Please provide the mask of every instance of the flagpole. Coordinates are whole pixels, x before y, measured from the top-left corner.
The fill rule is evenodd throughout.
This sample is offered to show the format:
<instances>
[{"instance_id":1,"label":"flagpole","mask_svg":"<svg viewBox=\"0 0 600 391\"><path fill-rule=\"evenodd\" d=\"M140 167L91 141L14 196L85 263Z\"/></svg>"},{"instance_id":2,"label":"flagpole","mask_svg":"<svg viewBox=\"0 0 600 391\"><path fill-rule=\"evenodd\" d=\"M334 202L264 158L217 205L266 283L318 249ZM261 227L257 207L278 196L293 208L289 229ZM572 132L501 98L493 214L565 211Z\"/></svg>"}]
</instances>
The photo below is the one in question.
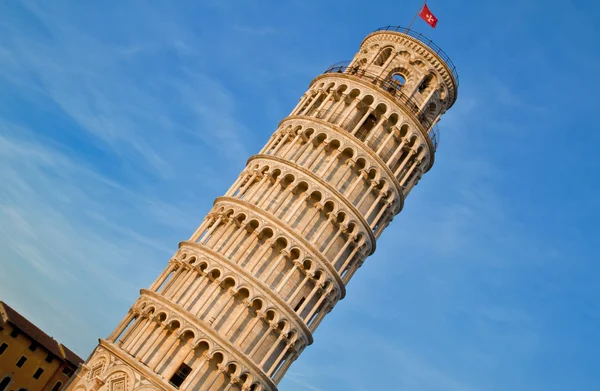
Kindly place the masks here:
<instances>
[{"instance_id":1,"label":"flagpole","mask_svg":"<svg viewBox=\"0 0 600 391\"><path fill-rule=\"evenodd\" d=\"M417 12L407 27L405 32L408 33L409 30L414 21L418 15L422 10L425 5L427 0L424 0L423 4L419 10Z\"/></svg>"}]
</instances>

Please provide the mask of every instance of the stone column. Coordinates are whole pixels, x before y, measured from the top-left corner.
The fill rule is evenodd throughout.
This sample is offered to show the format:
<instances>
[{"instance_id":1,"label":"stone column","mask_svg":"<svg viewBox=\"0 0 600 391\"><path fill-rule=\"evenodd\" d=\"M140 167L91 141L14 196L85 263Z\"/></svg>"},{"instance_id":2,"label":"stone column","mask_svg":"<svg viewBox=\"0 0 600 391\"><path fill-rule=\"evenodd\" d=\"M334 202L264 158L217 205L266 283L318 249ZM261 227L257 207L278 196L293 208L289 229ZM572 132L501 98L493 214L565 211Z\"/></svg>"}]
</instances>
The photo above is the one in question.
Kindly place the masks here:
<instances>
[{"instance_id":1,"label":"stone column","mask_svg":"<svg viewBox=\"0 0 600 391\"><path fill-rule=\"evenodd\" d=\"M400 182L400 186L403 186L404 184L407 180L416 167L418 167L421 163L420 159L421 155L419 155L415 160L411 166L408 171Z\"/></svg>"},{"instance_id":2,"label":"stone column","mask_svg":"<svg viewBox=\"0 0 600 391\"><path fill-rule=\"evenodd\" d=\"M368 117L372 114L375 109L375 108L369 106L369 107L366 112L353 129L350 133L353 135L355 135L362 126Z\"/></svg>"},{"instance_id":3,"label":"stone column","mask_svg":"<svg viewBox=\"0 0 600 391\"><path fill-rule=\"evenodd\" d=\"M232 218L227 218L227 221L223 230L223 232L220 236L217 242L214 244L213 249L219 252L221 248L224 244L230 237L233 231L237 226L237 222Z\"/></svg>"},{"instance_id":4,"label":"stone column","mask_svg":"<svg viewBox=\"0 0 600 391\"><path fill-rule=\"evenodd\" d=\"M340 269L338 270L339 274L343 274L344 271L349 264L353 259L356 254L359 250L364 244L361 243L354 248Z\"/></svg>"},{"instance_id":5,"label":"stone column","mask_svg":"<svg viewBox=\"0 0 600 391\"><path fill-rule=\"evenodd\" d=\"M296 311L298 315L302 314L302 313L306 307L310 302L314 296L323 286L320 282L316 281L315 280L315 285L311 292L310 293L306 298L303 304L299 307L297 311Z\"/></svg>"},{"instance_id":6,"label":"stone column","mask_svg":"<svg viewBox=\"0 0 600 391\"><path fill-rule=\"evenodd\" d=\"M284 158L285 159L294 146L302 136L302 134L300 133L298 133L289 145L282 154L282 158Z\"/></svg>"},{"instance_id":7,"label":"stone column","mask_svg":"<svg viewBox=\"0 0 600 391\"><path fill-rule=\"evenodd\" d=\"M348 238L345 243L340 250L336 255L331 261L331 264L335 267L336 264L343 255L345 252L347 248L353 241Z\"/></svg>"},{"instance_id":8,"label":"stone column","mask_svg":"<svg viewBox=\"0 0 600 391\"><path fill-rule=\"evenodd\" d=\"M135 331L140 325L142 319L141 312L136 310L134 313L135 317L134 318L134 322L129 329L127 329L123 335L117 340L114 341L117 342L119 346L122 346L124 341L126 341L129 337L133 335Z\"/></svg>"},{"instance_id":9,"label":"stone column","mask_svg":"<svg viewBox=\"0 0 600 391\"><path fill-rule=\"evenodd\" d=\"M245 243L241 247L241 248L236 251L234 258L233 253L230 259L235 262L239 263L244 260L244 256L250 247L260 243L260 232L257 233L258 229L253 230L255 231L249 232L248 238L245 238Z\"/></svg>"},{"instance_id":10,"label":"stone column","mask_svg":"<svg viewBox=\"0 0 600 391\"><path fill-rule=\"evenodd\" d=\"M237 343L238 346L242 347L246 339L260 320L264 321L266 320L265 315L265 313L259 310L257 310L254 319L251 321L246 325L244 333L235 340L240 340Z\"/></svg>"},{"instance_id":11,"label":"stone column","mask_svg":"<svg viewBox=\"0 0 600 391\"><path fill-rule=\"evenodd\" d=\"M384 123L388 121L388 118L384 115L382 114L381 118L371 131L370 131L368 136L365 138L364 142L367 146L368 144L368 143L374 136L377 133Z\"/></svg>"},{"instance_id":12,"label":"stone column","mask_svg":"<svg viewBox=\"0 0 600 391\"><path fill-rule=\"evenodd\" d=\"M305 193L307 192L302 192L299 197L296 203L293 207L287 214L287 216L283 217L282 220L288 223L290 219L295 216L301 206L310 198L310 194Z\"/></svg>"},{"instance_id":13,"label":"stone column","mask_svg":"<svg viewBox=\"0 0 600 391\"><path fill-rule=\"evenodd\" d=\"M154 324L152 329L145 340L142 344L141 343L142 347L136 355L140 361L145 362L146 355L154 349L159 340L160 335L165 327L157 318Z\"/></svg>"},{"instance_id":14,"label":"stone column","mask_svg":"<svg viewBox=\"0 0 600 391\"><path fill-rule=\"evenodd\" d=\"M368 173L363 169L361 169L357 178L354 183L345 190L343 194L347 198L350 196L355 189L362 181L368 177Z\"/></svg>"},{"instance_id":15,"label":"stone column","mask_svg":"<svg viewBox=\"0 0 600 391\"><path fill-rule=\"evenodd\" d=\"M368 222L368 219L371 214L379 204L379 203L382 199L384 197L388 194L387 191L381 190L380 189L378 196L369 209L364 215L365 218Z\"/></svg>"},{"instance_id":16,"label":"stone column","mask_svg":"<svg viewBox=\"0 0 600 391\"><path fill-rule=\"evenodd\" d=\"M335 92L333 88L332 89L328 94L323 101L319 106L315 112L315 116L319 117L320 116L320 112L327 103L328 103L332 96Z\"/></svg>"},{"instance_id":17,"label":"stone column","mask_svg":"<svg viewBox=\"0 0 600 391\"><path fill-rule=\"evenodd\" d=\"M174 331L169 330L170 334L168 338L165 341L159 352L148 364L151 369L156 372L158 368L160 368L170 361L171 356L177 347L180 341L181 334Z\"/></svg>"},{"instance_id":18,"label":"stone column","mask_svg":"<svg viewBox=\"0 0 600 391\"><path fill-rule=\"evenodd\" d=\"M382 143L376 151L376 154L378 154L378 156L389 142L394 135L395 131L393 127L391 127L388 135L383 141Z\"/></svg>"},{"instance_id":19,"label":"stone column","mask_svg":"<svg viewBox=\"0 0 600 391\"><path fill-rule=\"evenodd\" d=\"M286 259L290 257L290 253L287 250L283 249L280 253L280 257L275 261L265 274L263 281L267 282L269 278L280 263L281 261Z\"/></svg>"},{"instance_id":20,"label":"stone column","mask_svg":"<svg viewBox=\"0 0 600 391\"><path fill-rule=\"evenodd\" d=\"M210 358L207 351L202 356L202 360L200 360L197 366L190 373L182 384L179 389L182 390L189 390L194 389L199 376L203 373L203 369L206 365L206 364L210 362Z\"/></svg>"},{"instance_id":21,"label":"stone column","mask_svg":"<svg viewBox=\"0 0 600 391\"><path fill-rule=\"evenodd\" d=\"M327 217L327 219L323 224L323 225L315 235L310 241L310 242L314 244L318 242L320 238L327 228L328 227L332 224L332 222L335 218L336 217L332 213L328 213L326 217Z\"/></svg>"},{"instance_id":22,"label":"stone column","mask_svg":"<svg viewBox=\"0 0 600 391\"><path fill-rule=\"evenodd\" d=\"M328 117L324 118L326 121L330 121L333 115L335 115L335 114L344 103L347 96L346 94L341 93L340 99L338 103L334 105L336 106L334 107L332 107L331 112L326 116Z\"/></svg>"},{"instance_id":23,"label":"stone column","mask_svg":"<svg viewBox=\"0 0 600 391\"><path fill-rule=\"evenodd\" d=\"M291 343L287 345L286 346L274 362L267 372L267 374L270 378L273 374L273 373L282 359L284 358L286 354L289 350L294 348L294 343Z\"/></svg>"},{"instance_id":24,"label":"stone column","mask_svg":"<svg viewBox=\"0 0 600 391\"><path fill-rule=\"evenodd\" d=\"M152 320L149 314L142 314L143 323L139 328L136 328L136 333L132 337L131 341L128 341L126 345L123 346L124 350L128 351L132 356L139 347L139 342L147 335L147 331L153 324Z\"/></svg>"},{"instance_id":25,"label":"stone column","mask_svg":"<svg viewBox=\"0 0 600 391\"><path fill-rule=\"evenodd\" d=\"M331 303L327 302L323 309L315 319L309 326L311 332L314 332L327 314L330 312L333 306Z\"/></svg>"},{"instance_id":26,"label":"stone column","mask_svg":"<svg viewBox=\"0 0 600 391\"><path fill-rule=\"evenodd\" d=\"M214 309L211 311L213 315L209 314L209 318L208 322L211 324L215 324L218 323L217 320L221 315L224 311L226 313L229 308L235 301L235 295L238 293L232 290L232 288L227 288L227 292L230 296L231 297L215 310Z\"/></svg>"},{"instance_id":27,"label":"stone column","mask_svg":"<svg viewBox=\"0 0 600 391\"><path fill-rule=\"evenodd\" d=\"M403 169L407 163L411 160L414 155L416 155L416 151L415 151L411 149L400 165L396 170L394 173L394 176L397 177Z\"/></svg>"},{"instance_id":28,"label":"stone column","mask_svg":"<svg viewBox=\"0 0 600 391\"><path fill-rule=\"evenodd\" d=\"M165 378L169 380L177 370L183 361L195 348L192 341L189 339L187 343L183 344L175 356L170 362L163 372ZM180 339L184 336L181 334Z\"/></svg>"},{"instance_id":29,"label":"stone column","mask_svg":"<svg viewBox=\"0 0 600 391\"><path fill-rule=\"evenodd\" d=\"M339 125L339 126L343 127L346 125L345 123L348 118L354 111L357 107L358 105L361 101L357 98L355 98L353 102L349 105L345 112L342 112L342 115L340 115L340 120L335 123Z\"/></svg>"},{"instance_id":30,"label":"stone column","mask_svg":"<svg viewBox=\"0 0 600 391\"><path fill-rule=\"evenodd\" d=\"M205 291L204 295L206 299L197 310L193 313L197 316L199 316L206 307L214 298L214 296L218 291L222 287L219 285L223 282L220 279L216 278L215 279L210 281L215 285L211 288L213 289L208 294L208 296Z\"/></svg>"},{"instance_id":31,"label":"stone column","mask_svg":"<svg viewBox=\"0 0 600 391\"><path fill-rule=\"evenodd\" d=\"M249 203L250 201L255 194L261 189L264 183L268 178L268 176L264 174L260 174L260 180L257 185L252 188L248 193L245 198Z\"/></svg>"},{"instance_id":32,"label":"stone column","mask_svg":"<svg viewBox=\"0 0 600 391\"><path fill-rule=\"evenodd\" d=\"M290 114L290 116L297 114L297 112L305 101L310 97L305 93L301 98L298 103L295 107Z\"/></svg>"},{"instance_id":33,"label":"stone column","mask_svg":"<svg viewBox=\"0 0 600 391\"><path fill-rule=\"evenodd\" d=\"M288 282L291 277L295 272L297 270L301 267L301 263L298 261L294 261L294 265L280 283L275 289L275 291L279 293L283 287Z\"/></svg>"},{"instance_id":34,"label":"stone column","mask_svg":"<svg viewBox=\"0 0 600 391\"><path fill-rule=\"evenodd\" d=\"M266 321L268 325L267 329L260 338L259 340L247 355L250 358L252 358L260 348L265 341L268 336L273 332L277 330L277 326L272 324L268 321Z\"/></svg>"},{"instance_id":35,"label":"stone column","mask_svg":"<svg viewBox=\"0 0 600 391\"><path fill-rule=\"evenodd\" d=\"M313 307L311 311L307 314L307 316L303 318L304 322L307 324L309 323L311 319L322 304L324 300L326 300L329 296L331 294L332 290L331 288L328 288L321 296L317 302Z\"/></svg>"},{"instance_id":36,"label":"stone column","mask_svg":"<svg viewBox=\"0 0 600 391\"><path fill-rule=\"evenodd\" d=\"M340 224L336 233L333 238L330 239L325 248L322 252L325 256L326 255L332 246L337 240L342 233L348 233L348 226L344 224Z\"/></svg>"},{"instance_id":37,"label":"stone column","mask_svg":"<svg viewBox=\"0 0 600 391\"><path fill-rule=\"evenodd\" d=\"M248 312L251 307L249 301L245 299L243 301L242 299L242 304L246 307L241 309L241 311L237 314L236 319L229 323L229 325L224 329L223 333L220 333L224 336L228 336L227 335L234 325L237 325L237 323L242 315L248 315L249 312Z\"/></svg>"},{"instance_id":38,"label":"stone column","mask_svg":"<svg viewBox=\"0 0 600 391\"><path fill-rule=\"evenodd\" d=\"M290 366L295 360L298 356L295 354L291 354L289 358L287 360L279 369L275 375L274 373L274 379L273 379L276 384L279 383L284 374L286 373Z\"/></svg>"},{"instance_id":39,"label":"stone column","mask_svg":"<svg viewBox=\"0 0 600 391\"><path fill-rule=\"evenodd\" d=\"M189 239L188 241L192 242L197 242L202 235L202 232L204 232L206 228L210 225L213 220L214 222L214 217L212 214L208 214L203 222Z\"/></svg>"},{"instance_id":40,"label":"stone column","mask_svg":"<svg viewBox=\"0 0 600 391\"><path fill-rule=\"evenodd\" d=\"M134 318L136 316L133 310L130 309L126 316L113 331L108 337L107 340L108 340L114 343L119 336L125 329Z\"/></svg>"},{"instance_id":41,"label":"stone column","mask_svg":"<svg viewBox=\"0 0 600 391\"><path fill-rule=\"evenodd\" d=\"M245 267L245 269L250 271L251 274L254 274L254 269L260 262L264 260L265 255L274 248L275 244L275 239L269 239L271 240L261 242L261 246L264 247L263 251L257 254L254 254L251 261Z\"/></svg>"},{"instance_id":42,"label":"stone column","mask_svg":"<svg viewBox=\"0 0 600 391\"><path fill-rule=\"evenodd\" d=\"M371 193L373 190L378 184L377 182L371 180L369 188L365 191L361 198L357 201L356 205L355 205L357 209L360 209L365 200L371 195Z\"/></svg>"},{"instance_id":43,"label":"stone column","mask_svg":"<svg viewBox=\"0 0 600 391\"><path fill-rule=\"evenodd\" d=\"M325 177L325 175L329 170L333 164L337 162L338 158L338 157L341 153L342 152L338 149L330 153L330 161L320 170L316 173L321 177Z\"/></svg>"},{"instance_id":44,"label":"stone column","mask_svg":"<svg viewBox=\"0 0 600 391\"><path fill-rule=\"evenodd\" d=\"M291 293L289 299L285 301L288 305L292 304L303 289L309 279L314 279L314 275L307 271L305 271L305 276L303 280L295 288Z\"/></svg>"},{"instance_id":45,"label":"stone column","mask_svg":"<svg viewBox=\"0 0 600 391\"><path fill-rule=\"evenodd\" d=\"M383 214L391 205L389 202L386 202L384 206L381 209L377 216L373 219L373 223L371 224L371 228L374 229L379 223L379 221Z\"/></svg>"},{"instance_id":46,"label":"stone column","mask_svg":"<svg viewBox=\"0 0 600 391\"><path fill-rule=\"evenodd\" d=\"M329 145L327 141L323 141L315 150L310 158L310 162L307 158L307 162L305 162L305 166L309 171L313 171L313 167L316 162L321 158L322 158L322 154L323 152L327 147Z\"/></svg>"},{"instance_id":47,"label":"stone column","mask_svg":"<svg viewBox=\"0 0 600 391\"><path fill-rule=\"evenodd\" d=\"M174 266L173 264L173 260L171 260L168 265L155 281L150 285L149 290L154 291L155 291L163 284L165 280L173 270Z\"/></svg>"}]
</instances>

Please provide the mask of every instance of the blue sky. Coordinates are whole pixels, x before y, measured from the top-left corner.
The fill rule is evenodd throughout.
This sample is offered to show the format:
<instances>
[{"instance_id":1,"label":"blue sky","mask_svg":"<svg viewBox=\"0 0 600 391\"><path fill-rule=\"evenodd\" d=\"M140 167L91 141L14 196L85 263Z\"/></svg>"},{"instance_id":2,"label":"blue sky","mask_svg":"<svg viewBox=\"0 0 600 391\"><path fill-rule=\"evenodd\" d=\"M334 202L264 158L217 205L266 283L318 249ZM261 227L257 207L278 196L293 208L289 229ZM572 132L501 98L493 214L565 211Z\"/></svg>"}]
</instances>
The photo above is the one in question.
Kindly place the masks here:
<instances>
[{"instance_id":1,"label":"blue sky","mask_svg":"<svg viewBox=\"0 0 600 391\"><path fill-rule=\"evenodd\" d=\"M139 293L162 269L181 241L189 237L211 206L214 198L225 192L250 155L257 152L314 78L330 64L352 58L364 36L382 25L408 24L421 1L246 1L27 1L3 0L0 11L0 297L84 357L115 327ZM283 391L465 391L598 390L600 342L600 267L597 263L600 180L599 129L593 116L600 112L598 72L600 68L600 6L593 1L429 1L430 9L440 20L435 31L418 19L413 26L437 42L457 65L461 80L458 102L440 121L441 141L434 167L411 193L404 210L382 236L377 250L351 282L346 300L341 301L316 332L315 342L293 366L279 388Z\"/></svg>"}]
</instances>

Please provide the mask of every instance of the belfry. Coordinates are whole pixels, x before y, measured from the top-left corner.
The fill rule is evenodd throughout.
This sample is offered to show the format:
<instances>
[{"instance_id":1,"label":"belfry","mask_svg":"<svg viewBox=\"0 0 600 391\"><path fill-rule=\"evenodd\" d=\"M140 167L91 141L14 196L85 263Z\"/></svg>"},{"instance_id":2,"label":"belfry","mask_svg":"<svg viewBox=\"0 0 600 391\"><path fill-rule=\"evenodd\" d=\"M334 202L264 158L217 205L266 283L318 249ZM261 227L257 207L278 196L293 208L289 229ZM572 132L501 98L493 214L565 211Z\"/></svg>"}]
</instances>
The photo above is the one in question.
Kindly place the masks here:
<instances>
[{"instance_id":1,"label":"belfry","mask_svg":"<svg viewBox=\"0 0 600 391\"><path fill-rule=\"evenodd\" d=\"M375 249L377 239L403 207L405 198L433 164L439 138L437 121L457 100L458 75L448 56L430 40L406 28L388 26L367 35L351 62L334 65L315 78L288 117L284 118L262 150L248 160L247 165L225 195L216 199L212 209L189 240L182 242L165 269L148 289L144 289L116 330L99 344L68 386L67 391L155 391L159 390L242 391L274 391L289 367L313 340L313 333L325 317L345 295L347 283Z\"/></svg>"}]
</instances>

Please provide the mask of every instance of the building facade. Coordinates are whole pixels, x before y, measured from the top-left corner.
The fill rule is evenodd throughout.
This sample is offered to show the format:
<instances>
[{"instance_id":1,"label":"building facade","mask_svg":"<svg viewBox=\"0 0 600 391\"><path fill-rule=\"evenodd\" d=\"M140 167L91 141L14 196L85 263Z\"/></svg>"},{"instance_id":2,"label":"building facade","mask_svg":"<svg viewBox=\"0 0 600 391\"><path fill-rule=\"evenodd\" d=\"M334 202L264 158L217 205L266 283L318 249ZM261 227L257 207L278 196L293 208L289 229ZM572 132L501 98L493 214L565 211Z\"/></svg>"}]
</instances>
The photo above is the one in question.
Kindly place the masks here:
<instances>
[{"instance_id":1,"label":"building facade","mask_svg":"<svg viewBox=\"0 0 600 391\"><path fill-rule=\"evenodd\" d=\"M433 164L438 139L436 122L456 101L458 78L450 60L436 45L411 31L390 26L366 36L352 62L332 67L314 79L290 115L283 120L261 151L249 159L246 167L225 195L216 199L213 208L189 240L184 241L155 282L142 293L113 333L100 343L69 386L69 391L199 390L214 391L274 391L285 372L313 340L313 332L344 295L348 282L375 248L377 239L402 209L405 198Z\"/></svg>"},{"instance_id":2,"label":"building facade","mask_svg":"<svg viewBox=\"0 0 600 391\"><path fill-rule=\"evenodd\" d=\"M83 360L67 348L49 336L5 303L0 300L0 391L62 391L67 383Z\"/></svg>"}]
</instances>

